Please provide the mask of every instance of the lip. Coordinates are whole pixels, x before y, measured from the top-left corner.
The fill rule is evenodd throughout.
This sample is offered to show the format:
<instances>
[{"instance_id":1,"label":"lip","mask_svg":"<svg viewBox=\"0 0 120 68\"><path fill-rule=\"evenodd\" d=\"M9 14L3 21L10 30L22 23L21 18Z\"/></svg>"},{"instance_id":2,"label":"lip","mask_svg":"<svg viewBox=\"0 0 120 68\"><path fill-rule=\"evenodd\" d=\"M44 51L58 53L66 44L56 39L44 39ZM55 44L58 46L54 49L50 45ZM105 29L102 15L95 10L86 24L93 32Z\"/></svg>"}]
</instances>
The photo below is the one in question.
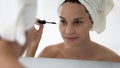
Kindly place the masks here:
<instances>
[{"instance_id":1,"label":"lip","mask_svg":"<svg viewBox=\"0 0 120 68\"><path fill-rule=\"evenodd\" d=\"M67 41L71 41L70 42L75 40L79 38L77 37L65 37L63 38Z\"/></svg>"}]
</instances>

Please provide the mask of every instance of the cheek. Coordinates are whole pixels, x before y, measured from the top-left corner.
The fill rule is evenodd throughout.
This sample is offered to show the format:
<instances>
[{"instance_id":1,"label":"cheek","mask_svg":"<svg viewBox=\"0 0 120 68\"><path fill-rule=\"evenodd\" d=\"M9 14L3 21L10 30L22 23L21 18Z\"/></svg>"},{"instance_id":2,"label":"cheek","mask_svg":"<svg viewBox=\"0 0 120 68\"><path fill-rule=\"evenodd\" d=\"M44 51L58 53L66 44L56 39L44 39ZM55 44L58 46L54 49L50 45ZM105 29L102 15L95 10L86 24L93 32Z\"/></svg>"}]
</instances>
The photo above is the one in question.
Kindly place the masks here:
<instances>
[{"instance_id":1,"label":"cheek","mask_svg":"<svg viewBox=\"0 0 120 68\"><path fill-rule=\"evenodd\" d=\"M76 28L76 33L81 36L84 36L89 33L89 31L88 27L84 26L80 26L82 27Z\"/></svg>"},{"instance_id":2,"label":"cheek","mask_svg":"<svg viewBox=\"0 0 120 68\"><path fill-rule=\"evenodd\" d=\"M93 26L94 25L90 22L86 24L85 23L84 30L84 31L89 32Z\"/></svg>"}]
</instances>

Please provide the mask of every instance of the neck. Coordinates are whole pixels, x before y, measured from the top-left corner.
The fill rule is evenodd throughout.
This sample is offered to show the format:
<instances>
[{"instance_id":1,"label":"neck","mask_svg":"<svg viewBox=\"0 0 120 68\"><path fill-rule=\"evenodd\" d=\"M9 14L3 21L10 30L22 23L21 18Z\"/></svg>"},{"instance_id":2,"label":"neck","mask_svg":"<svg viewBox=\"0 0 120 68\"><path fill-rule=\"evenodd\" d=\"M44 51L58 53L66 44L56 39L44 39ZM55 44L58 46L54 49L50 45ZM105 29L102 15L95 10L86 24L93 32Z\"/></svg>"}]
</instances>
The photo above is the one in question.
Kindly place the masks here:
<instances>
[{"instance_id":1,"label":"neck","mask_svg":"<svg viewBox=\"0 0 120 68\"><path fill-rule=\"evenodd\" d=\"M86 43L77 45L78 46L67 47L65 46L64 48L65 52L72 54L77 54L75 55L84 54L90 50L92 45L93 45L92 42L93 41L87 41Z\"/></svg>"},{"instance_id":2,"label":"neck","mask_svg":"<svg viewBox=\"0 0 120 68\"><path fill-rule=\"evenodd\" d=\"M83 49L90 45L91 45L92 42L89 38L84 40L80 42L79 42L72 44L74 43L70 44L72 43L65 43L64 42L65 48L70 49L79 49L79 48Z\"/></svg>"}]
</instances>

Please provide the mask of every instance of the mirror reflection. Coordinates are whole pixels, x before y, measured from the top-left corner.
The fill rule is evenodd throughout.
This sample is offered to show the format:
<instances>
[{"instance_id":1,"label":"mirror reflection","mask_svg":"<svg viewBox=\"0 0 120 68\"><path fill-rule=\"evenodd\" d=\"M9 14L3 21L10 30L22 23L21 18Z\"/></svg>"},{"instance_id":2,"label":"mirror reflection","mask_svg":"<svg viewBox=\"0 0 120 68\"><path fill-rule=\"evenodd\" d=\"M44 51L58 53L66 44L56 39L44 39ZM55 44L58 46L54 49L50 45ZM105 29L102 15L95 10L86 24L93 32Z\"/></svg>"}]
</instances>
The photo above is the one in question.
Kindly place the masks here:
<instances>
[{"instance_id":1,"label":"mirror reflection","mask_svg":"<svg viewBox=\"0 0 120 68\"><path fill-rule=\"evenodd\" d=\"M113 19L113 16L116 17L115 15L117 15L117 17L120 17L120 13L117 14L118 11L118 6L116 2L118 2L118 0L113 0L115 1L109 0L102 0L98 1L86 0L57 0L53 2L46 0L39 0L38 3L38 13L37 17L36 22L44 19L44 20L53 22L53 21L57 23L56 25L48 24L37 24L37 25L39 28L34 38L35 38L31 45L27 48L26 56L29 57L36 57L57 58L72 59L89 60L108 61L118 61L120 52L119 48L118 48L120 43L118 42L119 38L118 37L120 33L116 30L119 28L118 24L119 19L117 18ZM116 24L113 23L118 23ZM115 27L117 26L118 28ZM114 29L115 31L112 30Z\"/></svg>"}]
</instances>

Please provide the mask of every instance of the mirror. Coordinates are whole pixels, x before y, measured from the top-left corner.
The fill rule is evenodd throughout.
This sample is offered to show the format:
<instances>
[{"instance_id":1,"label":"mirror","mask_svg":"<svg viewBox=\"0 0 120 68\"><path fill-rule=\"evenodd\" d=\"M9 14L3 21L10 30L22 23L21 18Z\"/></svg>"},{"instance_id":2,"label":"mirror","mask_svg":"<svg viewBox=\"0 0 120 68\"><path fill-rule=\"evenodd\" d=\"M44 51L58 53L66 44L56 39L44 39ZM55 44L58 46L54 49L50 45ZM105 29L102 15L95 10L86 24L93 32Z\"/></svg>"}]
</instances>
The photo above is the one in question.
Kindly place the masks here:
<instances>
[{"instance_id":1,"label":"mirror","mask_svg":"<svg viewBox=\"0 0 120 68\"><path fill-rule=\"evenodd\" d=\"M105 31L100 34L98 34L95 32L94 31L90 32L90 35L91 39L97 43L98 43L112 50L118 54L119 56L120 54L120 48L119 50L120 41L119 43L120 37L120 31L119 33L120 26L119 28L120 22L119 24L120 18L119 20L120 16L120 4L119 6L120 1L118 0L114 0L114 4L115 4L113 9L111 11L107 16L106 28ZM58 22L58 17L57 13L59 4L59 0L50 1L48 0L38 0L38 7L37 18L38 18L42 19L40 20L45 19L43 20ZM58 26L59 24L54 25L50 25L46 24L44 28L44 30L41 42L40 41L39 47L37 51L35 56L37 57L40 52L47 46L49 45L58 43L63 41L60 34Z\"/></svg>"}]
</instances>

